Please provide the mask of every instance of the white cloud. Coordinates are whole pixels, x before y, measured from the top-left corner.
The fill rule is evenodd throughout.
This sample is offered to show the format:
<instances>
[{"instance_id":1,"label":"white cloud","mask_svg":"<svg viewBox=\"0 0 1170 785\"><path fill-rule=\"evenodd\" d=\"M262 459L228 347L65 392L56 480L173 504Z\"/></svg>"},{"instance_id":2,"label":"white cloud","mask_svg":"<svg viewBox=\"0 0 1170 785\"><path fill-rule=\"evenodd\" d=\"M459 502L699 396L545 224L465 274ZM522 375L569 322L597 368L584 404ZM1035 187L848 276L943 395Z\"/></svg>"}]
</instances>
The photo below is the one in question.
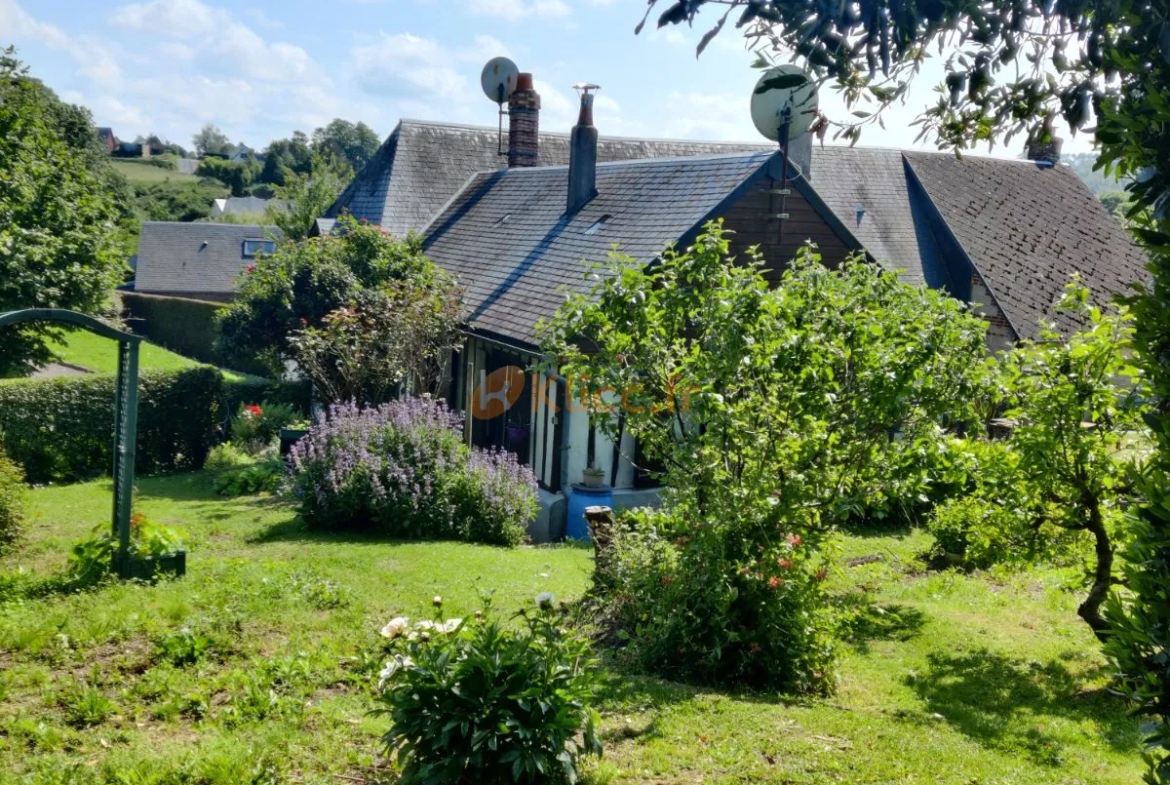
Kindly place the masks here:
<instances>
[{"instance_id":1,"label":"white cloud","mask_svg":"<svg viewBox=\"0 0 1170 785\"><path fill-rule=\"evenodd\" d=\"M486 17L509 22L515 22L530 18L563 18L572 15L572 8L563 0L533 0L527 3L522 0L464 0L464 5L472 15Z\"/></svg>"},{"instance_id":2,"label":"white cloud","mask_svg":"<svg viewBox=\"0 0 1170 785\"><path fill-rule=\"evenodd\" d=\"M675 93L670 94L669 105L673 108L671 117L665 128L665 136L687 139L704 139L724 141L752 141L758 137L750 118L749 94L708 94L697 92Z\"/></svg>"},{"instance_id":3,"label":"white cloud","mask_svg":"<svg viewBox=\"0 0 1170 785\"><path fill-rule=\"evenodd\" d=\"M0 39L12 42L35 41L55 51L62 51L70 55L77 65L77 73L95 83L108 86L116 83L121 77L118 55L112 46L91 36L71 37L54 25L38 21L29 14L14 0L0 0Z\"/></svg>"},{"instance_id":4,"label":"white cloud","mask_svg":"<svg viewBox=\"0 0 1170 785\"><path fill-rule=\"evenodd\" d=\"M197 0L152 0L144 3L133 3L119 8L112 16L110 23L132 31L164 36L184 43L191 55L180 59L199 59L206 71L226 75L240 75L253 79L268 81L297 81L312 75L319 77L321 73L305 50L293 44L281 42L269 42L226 10L210 6ZM175 48L173 54L183 54L184 50Z\"/></svg>"}]
</instances>

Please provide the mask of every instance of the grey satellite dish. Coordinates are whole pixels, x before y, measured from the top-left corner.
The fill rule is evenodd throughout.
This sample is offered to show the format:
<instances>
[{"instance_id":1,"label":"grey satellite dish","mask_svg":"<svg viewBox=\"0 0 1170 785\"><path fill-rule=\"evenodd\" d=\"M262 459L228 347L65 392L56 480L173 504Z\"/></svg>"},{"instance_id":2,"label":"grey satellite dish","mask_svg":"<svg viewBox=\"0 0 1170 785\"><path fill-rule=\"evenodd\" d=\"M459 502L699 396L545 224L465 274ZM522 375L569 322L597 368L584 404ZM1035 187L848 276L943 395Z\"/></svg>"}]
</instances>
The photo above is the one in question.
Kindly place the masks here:
<instances>
[{"instance_id":1,"label":"grey satellite dish","mask_svg":"<svg viewBox=\"0 0 1170 785\"><path fill-rule=\"evenodd\" d=\"M768 69L758 80L751 99L751 115L757 130L765 137L775 141L781 141L781 135L786 119L788 124L787 139L793 139L807 132L818 113L817 85L806 72L794 65L787 64Z\"/></svg>"},{"instance_id":2,"label":"grey satellite dish","mask_svg":"<svg viewBox=\"0 0 1170 785\"><path fill-rule=\"evenodd\" d=\"M519 71L515 63L506 57L497 57L490 60L484 67L481 77L481 85L486 96L495 103L502 104L506 102L516 86L516 82Z\"/></svg>"}]
</instances>

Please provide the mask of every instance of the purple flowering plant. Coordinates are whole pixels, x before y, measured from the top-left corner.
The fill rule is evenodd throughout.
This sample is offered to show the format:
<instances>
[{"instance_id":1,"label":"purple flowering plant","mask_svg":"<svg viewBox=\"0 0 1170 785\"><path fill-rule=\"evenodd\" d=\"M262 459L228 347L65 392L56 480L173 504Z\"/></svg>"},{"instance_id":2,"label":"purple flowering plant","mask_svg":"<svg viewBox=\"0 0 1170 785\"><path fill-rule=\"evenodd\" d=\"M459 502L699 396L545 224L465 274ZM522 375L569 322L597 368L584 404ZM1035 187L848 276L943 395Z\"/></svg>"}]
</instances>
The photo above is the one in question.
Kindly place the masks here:
<instances>
[{"instance_id":1,"label":"purple flowering plant","mask_svg":"<svg viewBox=\"0 0 1170 785\"><path fill-rule=\"evenodd\" d=\"M303 516L310 526L324 529L367 530L405 537L454 539L512 546L519 543L536 511L536 483L534 475L510 453L469 448L462 440L462 418L442 402L427 398L406 398L363 410L352 403L336 405L293 449L289 461Z\"/></svg>"}]
</instances>

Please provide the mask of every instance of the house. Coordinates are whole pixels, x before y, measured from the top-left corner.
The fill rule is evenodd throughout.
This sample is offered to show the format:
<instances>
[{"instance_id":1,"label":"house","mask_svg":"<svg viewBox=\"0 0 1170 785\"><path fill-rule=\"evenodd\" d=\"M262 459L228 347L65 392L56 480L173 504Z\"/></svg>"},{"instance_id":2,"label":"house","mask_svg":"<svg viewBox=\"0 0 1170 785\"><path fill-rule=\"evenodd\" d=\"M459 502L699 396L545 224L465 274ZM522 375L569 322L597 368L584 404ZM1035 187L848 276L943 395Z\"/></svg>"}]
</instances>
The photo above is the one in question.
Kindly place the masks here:
<instances>
[{"instance_id":1,"label":"house","mask_svg":"<svg viewBox=\"0 0 1170 785\"><path fill-rule=\"evenodd\" d=\"M241 143L228 149L225 156L230 161L237 163L244 163L251 159L255 159L256 161L263 162L265 158L264 154L259 153L245 144Z\"/></svg>"},{"instance_id":2,"label":"house","mask_svg":"<svg viewBox=\"0 0 1170 785\"><path fill-rule=\"evenodd\" d=\"M258 257L272 252L281 235L277 227L205 222L184 223L176 222L144 222L141 228L134 291L150 294L174 296L213 301L227 301L232 298L238 279Z\"/></svg>"},{"instance_id":3,"label":"house","mask_svg":"<svg viewBox=\"0 0 1170 785\"><path fill-rule=\"evenodd\" d=\"M509 448L534 470L541 485L545 524L556 515L565 489L581 479L591 440L595 460L614 487L617 506L645 503L648 497L630 460L638 448L628 437L618 446L592 435L588 415L572 405L563 383L555 378L527 378L508 369L530 367L538 354L534 327L555 312L567 291L588 291L582 262L603 260L612 246L649 265L669 242L687 246L710 219L723 218L737 254L755 245L778 271L808 239L816 242L826 264L834 265L855 252L898 271L905 281L943 289L965 302L977 303L990 324L989 349L998 350L1035 334L1040 318L1050 318L1071 272L1078 272L1100 301L1127 291L1130 283L1144 278L1145 259L1070 168L1058 165L1045 151L1032 151L1039 160L1007 160L883 149L812 146L807 138L793 143L784 189L785 159L775 150L744 150L712 154L602 162L590 106L585 104L571 139L568 165L533 167L534 156L510 155L512 168L490 166L468 178L422 230L424 248L432 261L456 275L465 288L467 342L454 367L453 404L468 412L467 433L472 444ZM416 220L423 192L414 200L396 191L405 124L400 125L389 178L362 177L347 191L351 206L382 209L383 227ZM545 137L514 123L508 151L540 151ZM410 166L407 181L443 183L444 168L416 173ZM485 408L485 398L507 398L501 416L475 416ZM455 142L470 132L456 127L446 132ZM453 143L452 156L462 157L466 148ZM1061 328L1076 326L1058 318Z\"/></svg>"},{"instance_id":4,"label":"house","mask_svg":"<svg viewBox=\"0 0 1170 785\"><path fill-rule=\"evenodd\" d=\"M212 206L209 217L214 220L226 215L245 216L263 216L269 206L279 209L283 204L278 200L271 200L253 196L245 197L231 197L215 199Z\"/></svg>"},{"instance_id":5,"label":"house","mask_svg":"<svg viewBox=\"0 0 1170 785\"><path fill-rule=\"evenodd\" d=\"M111 128L107 127L100 127L97 129L99 141L101 145L107 154L112 154L117 148L119 144Z\"/></svg>"}]
</instances>

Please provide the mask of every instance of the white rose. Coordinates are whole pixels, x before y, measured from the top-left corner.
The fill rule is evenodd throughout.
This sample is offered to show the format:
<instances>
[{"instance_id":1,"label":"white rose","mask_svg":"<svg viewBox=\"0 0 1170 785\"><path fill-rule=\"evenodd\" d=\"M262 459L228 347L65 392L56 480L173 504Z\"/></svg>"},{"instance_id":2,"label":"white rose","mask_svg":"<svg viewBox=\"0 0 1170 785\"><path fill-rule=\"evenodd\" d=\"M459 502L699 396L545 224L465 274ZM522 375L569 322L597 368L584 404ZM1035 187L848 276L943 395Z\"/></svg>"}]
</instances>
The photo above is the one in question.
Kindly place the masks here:
<instances>
[{"instance_id":1,"label":"white rose","mask_svg":"<svg viewBox=\"0 0 1170 785\"><path fill-rule=\"evenodd\" d=\"M389 622L381 631L381 635L386 638L391 639L399 637L406 629L409 624L409 619L405 617L396 617Z\"/></svg>"}]
</instances>

